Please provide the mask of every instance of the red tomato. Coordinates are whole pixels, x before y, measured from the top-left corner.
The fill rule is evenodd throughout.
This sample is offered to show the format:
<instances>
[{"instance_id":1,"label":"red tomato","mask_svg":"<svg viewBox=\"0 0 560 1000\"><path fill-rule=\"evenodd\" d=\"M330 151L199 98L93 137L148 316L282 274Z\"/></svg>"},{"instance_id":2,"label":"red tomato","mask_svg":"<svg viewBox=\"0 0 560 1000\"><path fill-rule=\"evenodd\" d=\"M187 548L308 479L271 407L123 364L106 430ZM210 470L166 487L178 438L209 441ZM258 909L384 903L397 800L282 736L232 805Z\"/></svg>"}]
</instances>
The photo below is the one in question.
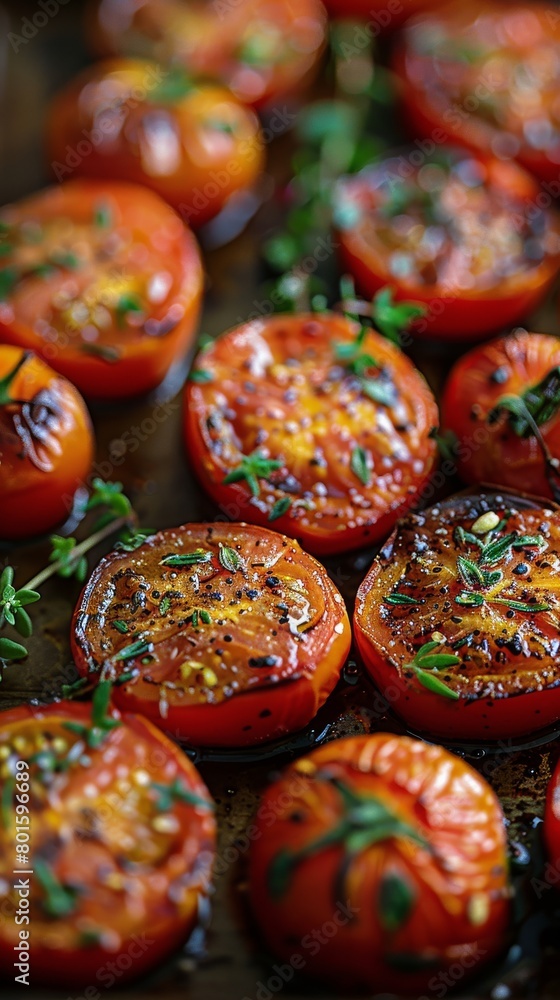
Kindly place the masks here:
<instances>
[{"instance_id":1,"label":"red tomato","mask_svg":"<svg viewBox=\"0 0 560 1000\"><path fill-rule=\"evenodd\" d=\"M53 169L58 181L74 174L135 182L149 187L176 208L185 222L197 228L221 211L232 199L253 186L262 170L264 155L257 116L224 88L210 83L193 83L178 69L166 69L148 61L113 59L94 64L69 83L54 99L48 122L48 146Z\"/></svg>"},{"instance_id":2,"label":"red tomato","mask_svg":"<svg viewBox=\"0 0 560 1000\"><path fill-rule=\"evenodd\" d=\"M538 496L560 498L560 477L558 471L544 456L560 456L560 338L521 330L477 347L461 358L454 366L445 387L442 403L442 424L457 437L457 467L462 478L471 483L491 483L514 490L519 488ZM522 406L521 415L501 407L501 401L509 406Z\"/></svg>"},{"instance_id":3,"label":"red tomato","mask_svg":"<svg viewBox=\"0 0 560 1000\"><path fill-rule=\"evenodd\" d=\"M197 922L199 900L208 893L215 839L212 803L199 774L183 753L144 718L120 715L106 708L109 684L97 689L94 707L66 702L39 709L27 706L0 714L0 766L4 823L0 824L0 896L3 918L0 924L0 968L13 977L21 929L29 931L31 985L73 989L101 982L104 987L139 977L159 964L183 943ZM17 860L17 846L29 862L30 892L25 909L18 889ZM28 928L16 917L18 909L30 916ZM20 802L28 805L25 826Z\"/></svg>"},{"instance_id":4,"label":"red tomato","mask_svg":"<svg viewBox=\"0 0 560 1000\"><path fill-rule=\"evenodd\" d=\"M382 733L333 741L290 765L265 793L257 815L249 868L250 894L259 929L271 950L290 965L343 990L345 996L355 989L376 995L387 992L439 995L455 962L465 977L475 972L505 946L510 908L504 819L498 800L485 780L462 760L442 748L407 738Z\"/></svg>"},{"instance_id":5,"label":"red tomato","mask_svg":"<svg viewBox=\"0 0 560 1000\"><path fill-rule=\"evenodd\" d=\"M445 5L406 26L401 45L397 50L394 66L401 80L405 113L414 136L426 136L437 143L446 141L459 143L475 151L493 154L504 159L516 159L540 178L554 183L553 197L560 195L560 115L558 101L560 82L560 17L556 8L546 4L518 2L487 2L476 0Z\"/></svg>"},{"instance_id":6,"label":"red tomato","mask_svg":"<svg viewBox=\"0 0 560 1000\"><path fill-rule=\"evenodd\" d=\"M325 42L326 20L324 8L318 0L219 0L213 2L172 0L99 0L94 5L88 24L96 50L104 55L150 56L164 65L180 65L189 73L219 80L242 101L259 107L301 90L315 74Z\"/></svg>"},{"instance_id":7,"label":"red tomato","mask_svg":"<svg viewBox=\"0 0 560 1000\"><path fill-rule=\"evenodd\" d=\"M425 381L406 356L376 332L366 330L362 338L358 324L335 313L279 315L243 324L220 337L199 356L186 392L185 439L194 468L204 487L231 518L243 517L260 524L274 523L318 554L340 552L378 541L387 534L400 513L412 504L429 477L435 460L434 442L428 434L438 423L437 406Z\"/></svg>"},{"instance_id":8,"label":"red tomato","mask_svg":"<svg viewBox=\"0 0 560 1000\"><path fill-rule=\"evenodd\" d=\"M530 733L560 720L560 662L558 632L557 560L560 549L560 514L505 494L487 493L453 497L401 523L379 553L358 591L354 620L356 643L363 662L382 692L392 688L394 709L407 725L432 737L467 739L502 739Z\"/></svg>"},{"instance_id":9,"label":"red tomato","mask_svg":"<svg viewBox=\"0 0 560 1000\"><path fill-rule=\"evenodd\" d=\"M328 13L335 17L347 19L352 18L359 18L366 21L371 33L371 38L376 38L381 32L392 31L400 27L409 18L419 13L432 9L449 0L324 0ZM361 26L356 26L359 31Z\"/></svg>"},{"instance_id":10,"label":"red tomato","mask_svg":"<svg viewBox=\"0 0 560 1000\"><path fill-rule=\"evenodd\" d=\"M558 762L548 786L544 824L544 836L549 862L557 872L560 864L560 762Z\"/></svg>"},{"instance_id":11,"label":"red tomato","mask_svg":"<svg viewBox=\"0 0 560 1000\"><path fill-rule=\"evenodd\" d=\"M195 238L166 204L148 190L134 185L77 180L48 189L1 210L0 229L5 248L0 271L0 339L36 352L75 384L87 397L120 398L145 392L159 385L174 361L181 359L194 337L202 294L203 280L201 260Z\"/></svg>"},{"instance_id":12,"label":"red tomato","mask_svg":"<svg viewBox=\"0 0 560 1000\"><path fill-rule=\"evenodd\" d=\"M427 315L412 326L412 333L448 339L463 338L475 339L522 319L542 301L560 267L560 221L555 213L535 207L539 189L535 181L515 164L467 154L431 143L432 152L427 154L414 147L339 182L335 211L343 265L354 277L362 293L370 297L388 283L395 287L395 299L412 299L426 305Z\"/></svg>"},{"instance_id":13,"label":"red tomato","mask_svg":"<svg viewBox=\"0 0 560 1000\"><path fill-rule=\"evenodd\" d=\"M43 533L68 517L77 490L82 487L91 467L94 447L93 431L85 403L75 388L36 357L15 347L0 345L0 532L3 538L15 539Z\"/></svg>"},{"instance_id":14,"label":"red tomato","mask_svg":"<svg viewBox=\"0 0 560 1000\"><path fill-rule=\"evenodd\" d=\"M343 601L323 567L283 535L242 524L198 524L159 532L132 553L115 553L102 560L87 583L73 615L72 649L78 668L84 675L117 677L114 699L120 708L138 711L175 737L196 746L244 746L279 737L307 726L336 684L350 646L350 628Z\"/></svg>"}]
</instances>

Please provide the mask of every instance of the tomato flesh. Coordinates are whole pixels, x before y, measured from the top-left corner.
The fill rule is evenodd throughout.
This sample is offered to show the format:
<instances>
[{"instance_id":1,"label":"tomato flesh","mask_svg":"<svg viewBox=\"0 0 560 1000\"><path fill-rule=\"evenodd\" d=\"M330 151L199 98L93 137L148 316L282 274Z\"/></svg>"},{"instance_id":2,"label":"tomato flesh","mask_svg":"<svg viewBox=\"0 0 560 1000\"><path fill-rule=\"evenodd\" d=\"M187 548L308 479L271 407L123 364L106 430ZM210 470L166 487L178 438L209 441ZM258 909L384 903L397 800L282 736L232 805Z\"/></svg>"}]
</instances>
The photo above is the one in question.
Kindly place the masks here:
<instances>
[{"instance_id":1,"label":"tomato flesh","mask_svg":"<svg viewBox=\"0 0 560 1000\"><path fill-rule=\"evenodd\" d=\"M560 260L560 223L554 211L535 207L539 186L515 164L470 155L444 146L427 155L413 148L338 183L335 218L339 230L342 263L355 278L361 292L370 297L388 283L394 287L396 299L414 299L426 306L426 316L413 324L412 333L446 338L461 337L474 339L522 319L542 300L557 272Z\"/></svg>"},{"instance_id":2,"label":"tomato flesh","mask_svg":"<svg viewBox=\"0 0 560 1000\"><path fill-rule=\"evenodd\" d=\"M475 348L457 362L450 373L442 399L442 426L457 437L457 468L463 479L470 483L493 483L504 488L515 489L522 483L525 490L533 495L554 498L559 478L547 467L542 445L530 427L526 430L511 420L508 410L500 411L500 401L507 397L523 399L541 385L540 395L544 401L549 400L546 410L536 412L537 424L545 446L553 457L560 454L560 415L553 384L560 364L560 340L556 337L519 330L511 334Z\"/></svg>"},{"instance_id":3,"label":"tomato flesh","mask_svg":"<svg viewBox=\"0 0 560 1000\"><path fill-rule=\"evenodd\" d=\"M319 554L343 551L382 539L400 513L412 503L429 476L435 459L435 447L429 433L438 424L437 406L422 376L399 350L375 332L368 332L353 358L352 344L357 342L358 324L335 314L280 315L244 324L223 335L199 356L185 394L185 442L199 480L228 516L276 526L301 540L307 549ZM260 455L265 463L252 479L241 474ZM352 355L349 361L340 360L339 354ZM365 367L356 368L363 357Z\"/></svg>"},{"instance_id":4,"label":"tomato flesh","mask_svg":"<svg viewBox=\"0 0 560 1000\"><path fill-rule=\"evenodd\" d=\"M357 989L371 993L429 993L428 984L459 961L466 975L496 954L505 944L509 911L505 831L500 804L490 787L471 767L442 748L404 737L378 734L333 741L295 762L265 792L256 819L257 832L250 856L250 894L258 925L266 943L280 958L346 992Z\"/></svg>"},{"instance_id":5,"label":"tomato flesh","mask_svg":"<svg viewBox=\"0 0 560 1000\"><path fill-rule=\"evenodd\" d=\"M74 613L72 643L76 662L81 673L120 679L113 696L119 707L141 712L172 735L197 746L226 746L249 745L281 736L306 726L336 684L350 644L350 627L342 599L321 565L285 536L246 525L190 525L158 533L131 554L112 554L101 562L87 584Z\"/></svg>"},{"instance_id":6,"label":"tomato flesh","mask_svg":"<svg viewBox=\"0 0 560 1000\"><path fill-rule=\"evenodd\" d=\"M0 214L3 238L10 251L3 257L0 278L5 287L0 307L0 339L34 351L75 384L87 396L101 399L127 397L148 391L160 383L174 361L180 359L193 338L201 300L203 279L201 260L196 241L173 211L154 194L135 185L77 180L44 191L3 209Z\"/></svg>"},{"instance_id":7,"label":"tomato flesh","mask_svg":"<svg viewBox=\"0 0 560 1000\"><path fill-rule=\"evenodd\" d=\"M216 834L211 799L192 763L146 719L109 712L108 717L115 726L106 731L99 746L92 738L91 706L63 703L42 708L23 707L0 714L0 771L2 775L4 823L0 825L0 897L5 918L0 925L0 965L5 971L11 968L21 926L14 918L20 901L13 872L16 831L29 828L30 910L29 908L33 984L73 988L108 979L111 961L116 964L120 982L142 975L159 964L185 940L197 921L199 899L207 894ZM22 802L28 805L29 827L16 826Z\"/></svg>"},{"instance_id":8,"label":"tomato flesh","mask_svg":"<svg viewBox=\"0 0 560 1000\"><path fill-rule=\"evenodd\" d=\"M354 620L356 642L364 664L381 690L396 687L394 710L410 727L437 738L501 739L530 733L560 720L560 654L558 634L558 568L560 556L560 518L556 511L525 503L519 498L492 493L452 498L402 522L380 552L358 591Z\"/></svg>"},{"instance_id":9,"label":"tomato flesh","mask_svg":"<svg viewBox=\"0 0 560 1000\"><path fill-rule=\"evenodd\" d=\"M53 371L38 358L15 347L0 344L0 380L5 379L22 363L8 387L8 401L0 404L0 530L4 538L17 539L43 533L66 519L71 511L75 494L82 487L91 467L94 443L90 418L83 400L72 385Z\"/></svg>"}]
</instances>

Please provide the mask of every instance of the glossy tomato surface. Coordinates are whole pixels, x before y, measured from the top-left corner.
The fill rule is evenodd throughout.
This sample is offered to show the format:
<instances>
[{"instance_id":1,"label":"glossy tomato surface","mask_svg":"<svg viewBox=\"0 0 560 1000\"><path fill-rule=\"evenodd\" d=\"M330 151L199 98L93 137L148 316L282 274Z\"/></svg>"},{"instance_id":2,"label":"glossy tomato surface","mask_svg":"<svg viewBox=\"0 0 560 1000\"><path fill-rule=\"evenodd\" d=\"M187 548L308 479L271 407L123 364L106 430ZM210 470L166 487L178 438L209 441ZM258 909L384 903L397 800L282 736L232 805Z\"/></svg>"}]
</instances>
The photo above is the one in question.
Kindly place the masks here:
<instances>
[{"instance_id":1,"label":"glossy tomato surface","mask_svg":"<svg viewBox=\"0 0 560 1000\"><path fill-rule=\"evenodd\" d=\"M335 197L335 213L342 264L354 277L361 293L371 297L387 283L395 289L395 299L413 299L425 305L427 314L413 325L411 333L445 339L476 339L515 323L530 313L544 297L560 267L560 221L548 198L541 209L541 193L535 180L515 164L458 151L431 141L428 147L412 147L339 182Z\"/></svg>"},{"instance_id":2,"label":"glossy tomato surface","mask_svg":"<svg viewBox=\"0 0 560 1000\"><path fill-rule=\"evenodd\" d=\"M475 348L457 362L450 373L442 399L442 425L457 437L457 467L462 478L471 483L489 482L511 489L522 488L529 493L559 499L560 477L547 458L560 456L560 341L558 337L520 330Z\"/></svg>"},{"instance_id":3,"label":"glossy tomato surface","mask_svg":"<svg viewBox=\"0 0 560 1000\"><path fill-rule=\"evenodd\" d=\"M201 483L228 516L273 525L300 539L307 549L322 554L344 551L383 539L401 512L409 507L428 478L435 460L435 447L429 433L438 423L437 407L427 384L406 356L376 332L367 331L361 339L359 324L334 313L279 315L243 324L220 337L198 357L187 389L185 403L185 439L189 455Z\"/></svg>"},{"instance_id":4,"label":"glossy tomato surface","mask_svg":"<svg viewBox=\"0 0 560 1000\"><path fill-rule=\"evenodd\" d=\"M151 56L163 65L179 65L192 75L200 75L220 81L242 101L259 107L301 91L314 75L325 43L326 23L325 11L319 0L237 0L236 4L224 0L185 2L181 0L102 0L93 4L87 27L96 50L104 55Z\"/></svg>"},{"instance_id":5,"label":"glossy tomato surface","mask_svg":"<svg viewBox=\"0 0 560 1000\"><path fill-rule=\"evenodd\" d=\"M49 189L0 210L0 226L5 250L0 271L0 339L34 351L75 384L86 396L105 399L133 396L157 387L175 360L181 359L194 337L202 293L203 278L201 260L195 238L170 208L150 191L135 185L76 179Z\"/></svg>"},{"instance_id":6,"label":"glossy tomato surface","mask_svg":"<svg viewBox=\"0 0 560 1000\"><path fill-rule=\"evenodd\" d=\"M443 989L441 976L457 963L466 977L505 946L509 911L505 828L500 804L488 784L466 763L440 747L384 733L333 741L290 765L266 791L256 819L257 831L250 854L250 894L258 927L271 951L296 967L346 992L357 989L373 994L426 993Z\"/></svg>"},{"instance_id":7,"label":"glossy tomato surface","mask_svg":"<svg viewBox=\"0 0 560 1000\"><path fill-rule=\"evenodd\" d=\"M128 59L108 59L88 68L66 86L53 100L47 127L47 143L53 171L59 181L74 175L129 181L150 187L178 211L183 221L196 228L213 217L237 195L251 189L262 170L264 156L257 116L222 86L204 82L194 83L179 69L162 67L148 61Z\"/></svg>"},{"instance_id":8,"label":"glossy tomato surface","mask_svg":"<svg viewBox=\"0 0 560 1000\"><path fill-rule=\"evenodd\" d=\"M560 192L559 175L560 153L560 112L558 102L560 79L560 20L556 7L540 3L461 1L439 7L407 25L393 64L401 80L405 113L414 135L427 137L436 142L450 141L506 159L516 159L547 184L544 191L555 198Z\"/></svg>"},{"instance_id":9,"label":"glossy tomato surface","mask_svg":"<svg viewBox=\"0 0 560 1000\"><path fill-rule=\"evenodd\" d=\"M84 484L92 463L94 444L92 427L85 403L75 388L34 355L12 346L0 345L0 536L15 539L40 534L65 520L71 511L75 494Z\"/></svg>"},{"instance_id":10,"label":"glossy tomato surface","mask_svg":"<svg viewBox=\"0 0 560 1000\"><path fill-rule=\"evenodd\" d=\"M0 824L0 899L4 918L0 924L0 969L11 970L22 930L30 934L32 986L53 986L70 989L102 983L104 987L138 977L155 967L182 944L197 922L199 902L209 890L215 835L212 800L195 768L179 749L145 719L107 710L105 695L111 693L99 687L94 706L65 702L39 709L27 706L0 713L0 761L4 823ZM30 873L29 907L23 907L17 885L21 876L14 876L16 842L27 861L18 867ZM29 917L28 923L15 915L20 912Z\"/></svg>"},{"instance_id":11,"label":"glossy tomato surface","mask_svg":"<svg viewBox=\"0 0 560 1000\"><path fill-rule=\"evenodd\" d=\"M297 543L277 533L246 525L215 524L188 525L158 533L133 552L113 554L102 560L85 587L74 613L72 647L77 666L83 674L121 678L113 694L117 706L140 712L176 738L197 746L244 746L270 740L302 728L312 719L336 684L350 646L350 627L342 598L319 563L302 551Z\"/></svg>"},{"instance_id":12,"label":"glossy tomato surface","mask_svg":"<svg viewBox=\"0 0 560 1000\"><path fill-rule=\"evenodd\" d=\"M548 785L544 824L544 837L549 861L556 876L557 875L560 858L560 764L557 763L552 777ZM557 877L552 884L557 884Z\"/></svg>"},{"instance_id":13,"label":"glossy tomato surface","mask_svg":"<svg viewBox=\"0 0 560 1000\"><path fill-rule=\"evenodd\" d=\"M379 553L358 591L354 618L355 638L361 658L380 690L394 690L393 709L410 727L432 737L493 740L530 733L560 720L560 648L558 636L558 602L557 569L560 547L560 515L555 511L508 495L490 492L453 497L402 522Z\"/></svg>"}]
</instances>

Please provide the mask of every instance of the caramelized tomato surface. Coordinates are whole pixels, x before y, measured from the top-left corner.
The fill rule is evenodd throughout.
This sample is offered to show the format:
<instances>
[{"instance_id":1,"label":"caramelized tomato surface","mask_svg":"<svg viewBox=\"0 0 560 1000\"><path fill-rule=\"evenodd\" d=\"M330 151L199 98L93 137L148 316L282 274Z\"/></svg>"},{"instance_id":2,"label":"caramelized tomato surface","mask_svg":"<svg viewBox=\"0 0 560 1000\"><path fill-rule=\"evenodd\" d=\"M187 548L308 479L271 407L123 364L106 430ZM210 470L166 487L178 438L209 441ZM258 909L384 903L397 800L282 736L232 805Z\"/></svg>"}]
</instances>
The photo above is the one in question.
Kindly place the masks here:
<instances>
[{"instance_id":1,"label":"caramelized tomato surface","mask_svg":"<svg viewBox=\"0 0 560 1000\"><path fill-rule=\"evenodd\" d=\"M0 713L0 765L3 821L0 825L0 903L4 917L0 925L0 966L5 973L12 968L20 930L29 930L33 985L70 988L108 981L111 962L118 971L118 982L138 977L155 967L183 943L197 922L199 902L209 890L215 835L212 800L195 768L179 749L144 718L120 715L107 707L110 684L97 689L93 706L65 702L39 709L27 706ZM29 874L28 914L29 925L15 919L21 898L13 871L15 844L27 861L18 866ZM19 831L29 831L28 842Z\"/></svg>"},{"instance_id":2,"label":"caramelized tomato surface","mask_svg":"<svg viewBox=\"0 0 560 1000\"><path fill-rule=\"evenodd\" d=\"M530 733L560 720L560 659L558 573L560 566L560 520L557 512L507 495L488 493L453 497L401 523L379 553L358 592L354 620L356 642L364 664L382 692L390 686L399 693L393 702L395 712L411 727L435 738L500 739Z\"/></svg>"},{"instance_id":3,"label":"caramelized tomato surface","mask_svg":"<svg viewBox=\"0 0 560 1000\"><path fill-rule=\"evenodd\" d=\"M75 179L31 196L0 211L0 238L3 251L0 273L0 339L36 352L90 398L116 398L133 396L158 386L174 361L181 358L193 339L199 311L203 281L201 260L195 238L171 209L153 193L136 185Z\"/></svg>"},{"instance_id":4,"label":"caramelized tomato surface","mask_svg":"<svg viewBox=\"0 0 560 1000\"><path fill-rule=\"evenodd\" d=\"M159 532L132 553L113 554L102 560L85 587L74 613L72 643L76 663L83 674L117 679L113 700L122 708L141 712L176 738L198 746L228 746L249 745L281 736L306 726L336 684L350 645L350 627L342 599L320 564L301 550L297 543L277 533L242 524L217 524L188 525Z\"/></svg>"}]
</instances>

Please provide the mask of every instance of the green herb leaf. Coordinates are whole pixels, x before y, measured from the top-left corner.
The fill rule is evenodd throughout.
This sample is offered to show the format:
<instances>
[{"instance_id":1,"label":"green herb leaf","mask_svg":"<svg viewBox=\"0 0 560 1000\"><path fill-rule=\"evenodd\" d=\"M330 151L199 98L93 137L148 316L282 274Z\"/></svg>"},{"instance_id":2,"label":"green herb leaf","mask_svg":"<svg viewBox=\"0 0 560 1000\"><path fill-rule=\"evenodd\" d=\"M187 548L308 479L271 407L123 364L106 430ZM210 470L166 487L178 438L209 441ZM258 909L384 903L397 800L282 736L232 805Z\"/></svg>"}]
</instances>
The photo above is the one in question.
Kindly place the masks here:
<instances>
[{"instance_id":1,"label":"green herb leaf","mask_svg":"<svg viewBox=\"0 0 560 1000\"><path fill-rule=\"evenodd\" d=\"M518 536L514 532L489 542L482 549L480 557L480 565L485 566L492 565L498 562L510 552L514 542L517 540Z\"/></svg>"},{"instance_id":2,"label":"green herb leaf","mask_svg":"<svg viewBox=\"0 0 560 1000\"><path fill-rule=\"evenodd\" d=\"M231 573L235 573L239 570L243 569L244 564L238 553L233 548L225 546L221 543L219 543L219 551L218 558L220 563L224 569Z\"/></svg>"},{"instance_id":3,"label":"green herb leaf","mask_svg":"<svg viewBox=\"0 0 560 1000\"><path fill-rule=\"evenodd\" d=\"M214 381L214 377L210 371L203 369L192 369L188 377L188 381L198 384L206 384Z\"/></svg>"},{"instance_id":4,"label":"green herb leaf","mask_svg":"<svg viewBox=\"0 0 560 1000\"><path fill-rule=\"evenodd\" d=\"M144 654L152 651L154 645L150 641L139 639L119 651L114 657L114 661L123 661L139 657Z\"/></svg>"},{"instance_id":5,"label":"green herb leaf","mask_svg":"<svg viewBox=\"0 0 560 1000\"><path fill-rule=\"evenodd\" d=\"M0 269L0 301L6 301L14 289L20 277L20 273L18 269L12 266L9 266L4 268Z\"/></svg>"},{"instance_id":6,"label":"green herb leaf","mask_svg":"<svg viewBox=\"0 0 560 1000\"><path fill-rule=\"evenodd\" d=\"M492 603L496 603L507 606L509 609L521 612L534 613L551 610L550 606L544 602L538 603L534 603L522 602L514 599L494 597L496 598L492 598Z\"/></svg>"},{"instance_id":7,"label":"green herb leaf","mask_svg":"<svg viewBox=\"0 0 560 1000\"><path fill-rule=\"evenodd\" d=\"M484 577L482 572L476 564L470 560L460 555L457 559L457 566L460 574L465 584L469 587L484 586Z\"/></svg>"},{"instance_id":8,"label":"green herb leaf","mask_svg":"<svg viewBox=\"0 0 560 1000\"><path fill-rule=\"evenodd\" d=\"M475 592L463 591L455 598L455 603L468 607L480 607L484 602L484 598L483 594Z\"/></svg>"},{"instance_id":9,"label":"green herb leaf","mask_svg":"<svg viewBox=\"0 0 560 1000\"><path fill-rule=\"evenodd\" d=\"M419 682L432 693L446 697L452 700L459 700L459 694L450 688L436 675L431 672L416 666L414 671Z\"/></svg>"},{"instance_id":10,"label":"green herb leaf","mask_svg":"<svg viewBox=\"0 0 560 1000\"><path fill-rule=\"evenodd\" d=\"M362 483L365 487L371 485L371 472L368 466L368 462L369 452L358 446L353 449L351 454L350 465L352 471Z\"/></svg>"},{"instance_id":11,"label":"green herb leaf","mask_svg":"<svg viewBox=\"0 0 560 1000\"><path fill-rule=\"evenodd\" d=\"M260 450L257 449L248 456L243 455L240 464L229 472L223 480L223 484L229 484L245 480L247 483L253 496L257 497L260 493L260 488L258 480L261 478L267 479L272 472L282 468L283 464L282 460L273 460L265 458Z\"/></svg>"},{"instance_id":12,"label":"green herb leaf","mask_svg":"<svg viewBox=\"0 0 560 1000\"><path fill-rule=\"evenodd\" d=\"M200 617L203 623L206 624L210 624L212 620L210 614L205 610L201 610L200 613Z\"/></svg>"},{"instance_id":13,"label":"green herb leaf","mask_svg":"<svg viewBox=\"0 0 560 1000\"><path fill-rule=\"evenodd\" d=\"M181 67L178 66L168 69L163 79L153 88L149 91L149 99L150 103L166 103L173 104L178 103L197 89L197 86Z\"/></svg>"},{"instance_id":14,"label":"green herb leaf","mask_svg":"<svg viewBox=\"0 0 560 1000\"><path fill-rule=\"evenodd\" d=\"M57 879L47 862L39 858L35 858L33 864L33 871L43 891L42 909L51 917L61 919L74 913L77 903L78 890L64 885Z\"/></svg>"},{"instance_id":15,"label":"green herb leaf","mask_svg":"<svg viewBox=\"0 0 560 1000\"><path fill-rule=\"evenodd\" d=\"M508 395L500 398L488 415L488 423L494 423L507 414L509 424L516 435L522 437L531 437L534 433L534 425L541 427L556 415L560 407L560 366L556 366L537 384L529 388L518 396Z\"/></svg>"},{"instance_id":16,"label":"green herb leaf","mask_svg":"<svg viewBox=\"0 0 560 1000\"><path fill-rule=\"evenodd\" d=\"M104 345L93 343L84 343L80 345L80 352L97 357L109 363L115 363L121 360L122 354L120 349L114 346Z\"/></svg>"},{"instance_id":17,"label":"green herb leaf","mask_svg":"<svg viewBox=\"0 0 560 1000\"><path fill-rule=\"evenodd\" d=\"M383 597L383 602L393 605L415 605L417 606L424 602L420 599L414 598L404 594L394 593Z\"/></svg>"},{"instance_id":18,"label":"green herb leaf","mask_svg":"<svg viewBox=\"0 0 560 1000\"><path fill-rule=\"evenodd\" d=\"M151 783L151 789L157 793L156 808L162 812L167 812L171 811L175 802L178 802L190 805L210 811L214 811L214 804L209 800L193 792L182 782L180 778L176 777L171 784L162 784L154 782Z\"/></svg>"},{"instance_id":19,"label":"green herb leaf","mask_svg":"<svg viewBox=\"0 0 560 1000\"><path fill-rule=\"evenodd\" d=\"M415 893L410 883L401 876L391 873L387 873L382 877L379 890L379 897L378 912L380 921L383 927L390 932L394 932L398 930L405 924L411 913L416 897Z\"/></svg>"},{"instance_id":20,"label":"green herb leaf","mask_svg":"<svg viewBox=\"0 0 560 1000\"><path fill-rule=\"evenodd\" d=\"M161 600L159 604L159 612L161 616L165 616L168 612L170 608L171 604L171 599L169 595L165 595Z\"/></svg>"},{"instance_id":21,"label":"green herb leaf","mask_svg":"<svg viewBox=\"0 0 560 1000\"><path fill-rule=\"evenodd\" d=\"M125 620L119 619L115 619L112 623L119 633L124 634L128 633L129 629L128 625Z\"/></svg>"},{"instance_id":22,"label":"green herb leaf","mask_svg":"<svg viewBox=\"0 0 560 1000\"><path fill-rule=\"evenodd\" d=\"M423 304L414 302L404 302L394 303L393 294L391 287L385 287L376 294L372 304L372 318L377 329L388 339L400 346L400 335L409 328L414 319L421 317L426 314L426 308Z\"/></svg>"},{"instance_id":23,"label":"green herb leaf","mask_svg":"<svg viewBox=\"0 0 560 1000\"><path fill-rule=\"evenodd\" d=\"M109 228L111 225L113 220L111 206L105 202L99 202L95 208L94 217L95 225L99 228Z\"/></svg>"},{"instance_id":24,"label":"green herb leaf","mask_svg":"<svg viewBox=\"0 0 560 1000\"><path fill-rule=\"evenodd\" d=\"M275 502L268 515L268 521L271 522L283 516L290 508L292 504L292 499L288 497L282 497Z\"/></svg>"},{"instance_id":25,"label":"green herb leaf","mask_svg":"<svg viewBox=\"0 0 560 1000\"><path fill-rule=\"evenodd\" d=\"M20 660L26 658L28 654L27 649L19 643L4 637L0 639L0 660L11 661Z\"/></svg>"},{"instance_id":26,"label":"green herb leaf","mask_svg":"<svg viewBox=\"0 0 560 1000\"><path fill-rule=\"evenodd\" d=\"M174 567L186 567L210 562L212 559L212 553L199 548L192 552L188 553L179 553L170 555L161 560L162 565Z\"/></svg>"}]
</instances>

